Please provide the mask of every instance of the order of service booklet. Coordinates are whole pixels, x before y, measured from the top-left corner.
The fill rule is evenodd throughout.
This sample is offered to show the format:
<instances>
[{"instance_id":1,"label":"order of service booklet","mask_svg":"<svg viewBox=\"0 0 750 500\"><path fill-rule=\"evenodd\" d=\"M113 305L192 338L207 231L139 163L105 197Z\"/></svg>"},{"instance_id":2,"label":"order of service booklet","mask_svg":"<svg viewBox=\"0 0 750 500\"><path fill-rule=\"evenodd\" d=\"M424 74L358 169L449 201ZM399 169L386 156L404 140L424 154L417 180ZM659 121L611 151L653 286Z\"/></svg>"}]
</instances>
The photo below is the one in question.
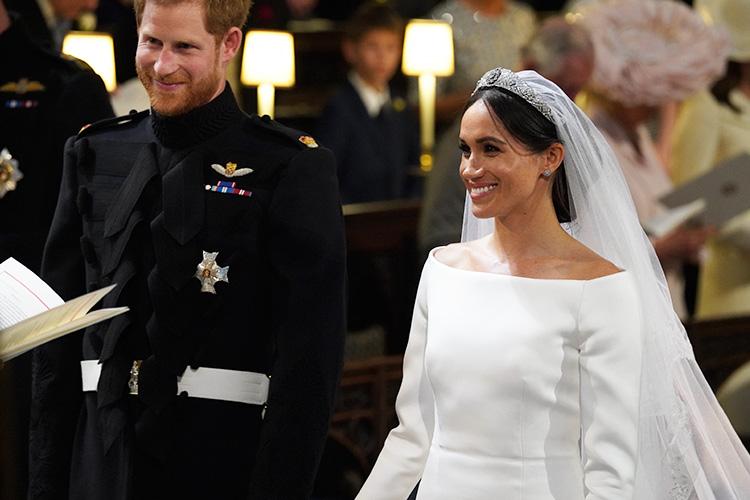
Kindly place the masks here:
<instances>
[{"instance_id":1,"label":"order of service booklet","mask_svg":"<svg viewBox=\"0 0 750 500\"><path fill-rule=\"evenodd\" d=\"M112 285L86 294L65 302L38 276L13 258L9 258L0 264L0 362L7 361L47 342L118 315L128 311L127 307L108 308L91 311L92 307L117 285Z\"/></svg>"},{"instance_id":2,"label":"order of service booklet","mask_svg":"<svg viewBox=\"0 0 750 500\"><path fill-rule=\"evenodd\" d=\"M645 222L644 227L650 234L659 237L673 230L683 224L711 225L719 229L732 218L750 209L750 155L744 153L722 162L704 174L676 188L659 199L667 209L661 214Z\"/></svg>"}]
</instances>

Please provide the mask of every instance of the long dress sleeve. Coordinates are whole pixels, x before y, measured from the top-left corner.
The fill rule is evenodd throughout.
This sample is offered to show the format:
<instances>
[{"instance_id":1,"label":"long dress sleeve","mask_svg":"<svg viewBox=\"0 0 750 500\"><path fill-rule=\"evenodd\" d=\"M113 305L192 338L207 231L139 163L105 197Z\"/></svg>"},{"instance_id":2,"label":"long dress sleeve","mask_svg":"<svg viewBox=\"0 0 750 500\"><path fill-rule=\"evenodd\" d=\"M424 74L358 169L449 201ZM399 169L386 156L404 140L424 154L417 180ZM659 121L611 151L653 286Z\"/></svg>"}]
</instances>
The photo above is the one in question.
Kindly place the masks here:
<instances>
[{"instance_id":1,"label":"long dress sleeve","mask_svg":"<svg viewBox=\"0 0 750 500\"><path fill-rule=\"evenodd\" d=\"M632 500L637 457L642 345L642 328L640 306L635 287L630 279L625 283L604 278L586 283L582 296L579 313L580 363L581 442L586 500Z\"/></svg>"},{"instance_id":2,"label":"long dress sleeve","mask_svg":"<svg viewBox=\"0 0 750 500\"><path fill-rule=\"evenodd\" d=\"M355 500L405 500L420 478L424 468L433 434L435 417L434 398L425 370L424 361L427 336L428 313L427 306L427 266L419 284L408 343L404 357L402 382L396 401L396 409L399 425L390 432L373 470Z\"/></svg>"}]
</instances>

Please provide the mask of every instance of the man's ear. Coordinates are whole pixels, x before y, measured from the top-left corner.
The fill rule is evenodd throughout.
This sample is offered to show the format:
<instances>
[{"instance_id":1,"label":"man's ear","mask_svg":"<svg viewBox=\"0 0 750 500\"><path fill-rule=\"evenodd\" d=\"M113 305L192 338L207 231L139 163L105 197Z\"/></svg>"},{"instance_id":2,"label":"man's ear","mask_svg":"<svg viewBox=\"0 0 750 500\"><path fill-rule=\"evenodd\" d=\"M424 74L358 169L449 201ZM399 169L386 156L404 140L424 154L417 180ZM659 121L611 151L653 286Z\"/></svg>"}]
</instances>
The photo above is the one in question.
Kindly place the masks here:
<instances>
[{"instance_id":1,"label":"man's ear","mask_svg":"<svg viewBox=\"0 0 750 500\"><path fill-rule=\"evenodd\" d=\"M222 63L226 64L239 52L243 37L242 31L236 27L232 27L224 36L221 42L221 59Z\"/></svg>"}]
</instances>

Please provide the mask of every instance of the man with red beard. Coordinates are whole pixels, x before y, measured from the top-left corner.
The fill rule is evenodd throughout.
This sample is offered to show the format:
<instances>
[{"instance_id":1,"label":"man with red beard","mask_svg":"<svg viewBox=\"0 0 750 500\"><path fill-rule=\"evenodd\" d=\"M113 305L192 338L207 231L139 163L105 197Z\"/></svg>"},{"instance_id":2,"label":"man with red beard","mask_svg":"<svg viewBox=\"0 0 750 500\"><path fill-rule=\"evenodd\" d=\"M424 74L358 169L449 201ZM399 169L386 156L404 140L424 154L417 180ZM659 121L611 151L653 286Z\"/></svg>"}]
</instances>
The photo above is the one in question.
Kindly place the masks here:
<instances>
[{"instance_id":1,"label":"man with red beard","mask_svg":"<svg viewBox=\"0 0 750 500\"><path fill-rule=\"evenodd\" d=\"M129 306L128 314L38 349L34 356L34 398L31 434L30 498L115 499L213 498L230 499L303 499L309 496L324 443L341 365L344 323L344 237L334 161L330 152L317 146L313 138L280 125L265 117L247 116L238 108L223 73L239 49L250 0L135 0L139 39L135 65L151 100L151 110L95 124L67 142L61 194L45 251L42 276L65 300L112 283L118 285L104 300L104 306Z\"/></svg>"}]
</instances>

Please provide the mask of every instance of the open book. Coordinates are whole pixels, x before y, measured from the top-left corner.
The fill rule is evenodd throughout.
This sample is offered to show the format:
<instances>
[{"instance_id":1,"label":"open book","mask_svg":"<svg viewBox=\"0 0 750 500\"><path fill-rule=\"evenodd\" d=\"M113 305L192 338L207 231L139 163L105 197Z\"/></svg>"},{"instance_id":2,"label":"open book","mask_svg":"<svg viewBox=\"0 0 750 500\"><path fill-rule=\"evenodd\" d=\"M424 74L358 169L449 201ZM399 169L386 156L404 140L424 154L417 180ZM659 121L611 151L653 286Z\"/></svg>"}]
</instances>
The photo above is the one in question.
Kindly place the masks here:
<instances>
[{"instance_id":1,"label":"open book","mask_svg":"<svg viewBox=\"0 0 750 500\"><path fill-rule=\"evenodd\" d=\"M658 216L644 223L644 228L650 233L658 237L671 231L683 224L710 225L719 229L732 218L750 210L750 155L743 153L720 163L704 174L678 187L661 197L660 200L667 210Z\"/></svg>"},{"instance_id":2,"label":"open book","mask_svg":"<svg viewBox=\"0 0 750 500\"><path fill-rule=\"evenodd\" d=\"M128 307L101 309L90 312L92 307L117 285L112 285L86 294L65 303L43 280L12 257L0 263L0 361L4 362L22 354L44 343L126 312Z\"/></svg>"}]
</instances>

